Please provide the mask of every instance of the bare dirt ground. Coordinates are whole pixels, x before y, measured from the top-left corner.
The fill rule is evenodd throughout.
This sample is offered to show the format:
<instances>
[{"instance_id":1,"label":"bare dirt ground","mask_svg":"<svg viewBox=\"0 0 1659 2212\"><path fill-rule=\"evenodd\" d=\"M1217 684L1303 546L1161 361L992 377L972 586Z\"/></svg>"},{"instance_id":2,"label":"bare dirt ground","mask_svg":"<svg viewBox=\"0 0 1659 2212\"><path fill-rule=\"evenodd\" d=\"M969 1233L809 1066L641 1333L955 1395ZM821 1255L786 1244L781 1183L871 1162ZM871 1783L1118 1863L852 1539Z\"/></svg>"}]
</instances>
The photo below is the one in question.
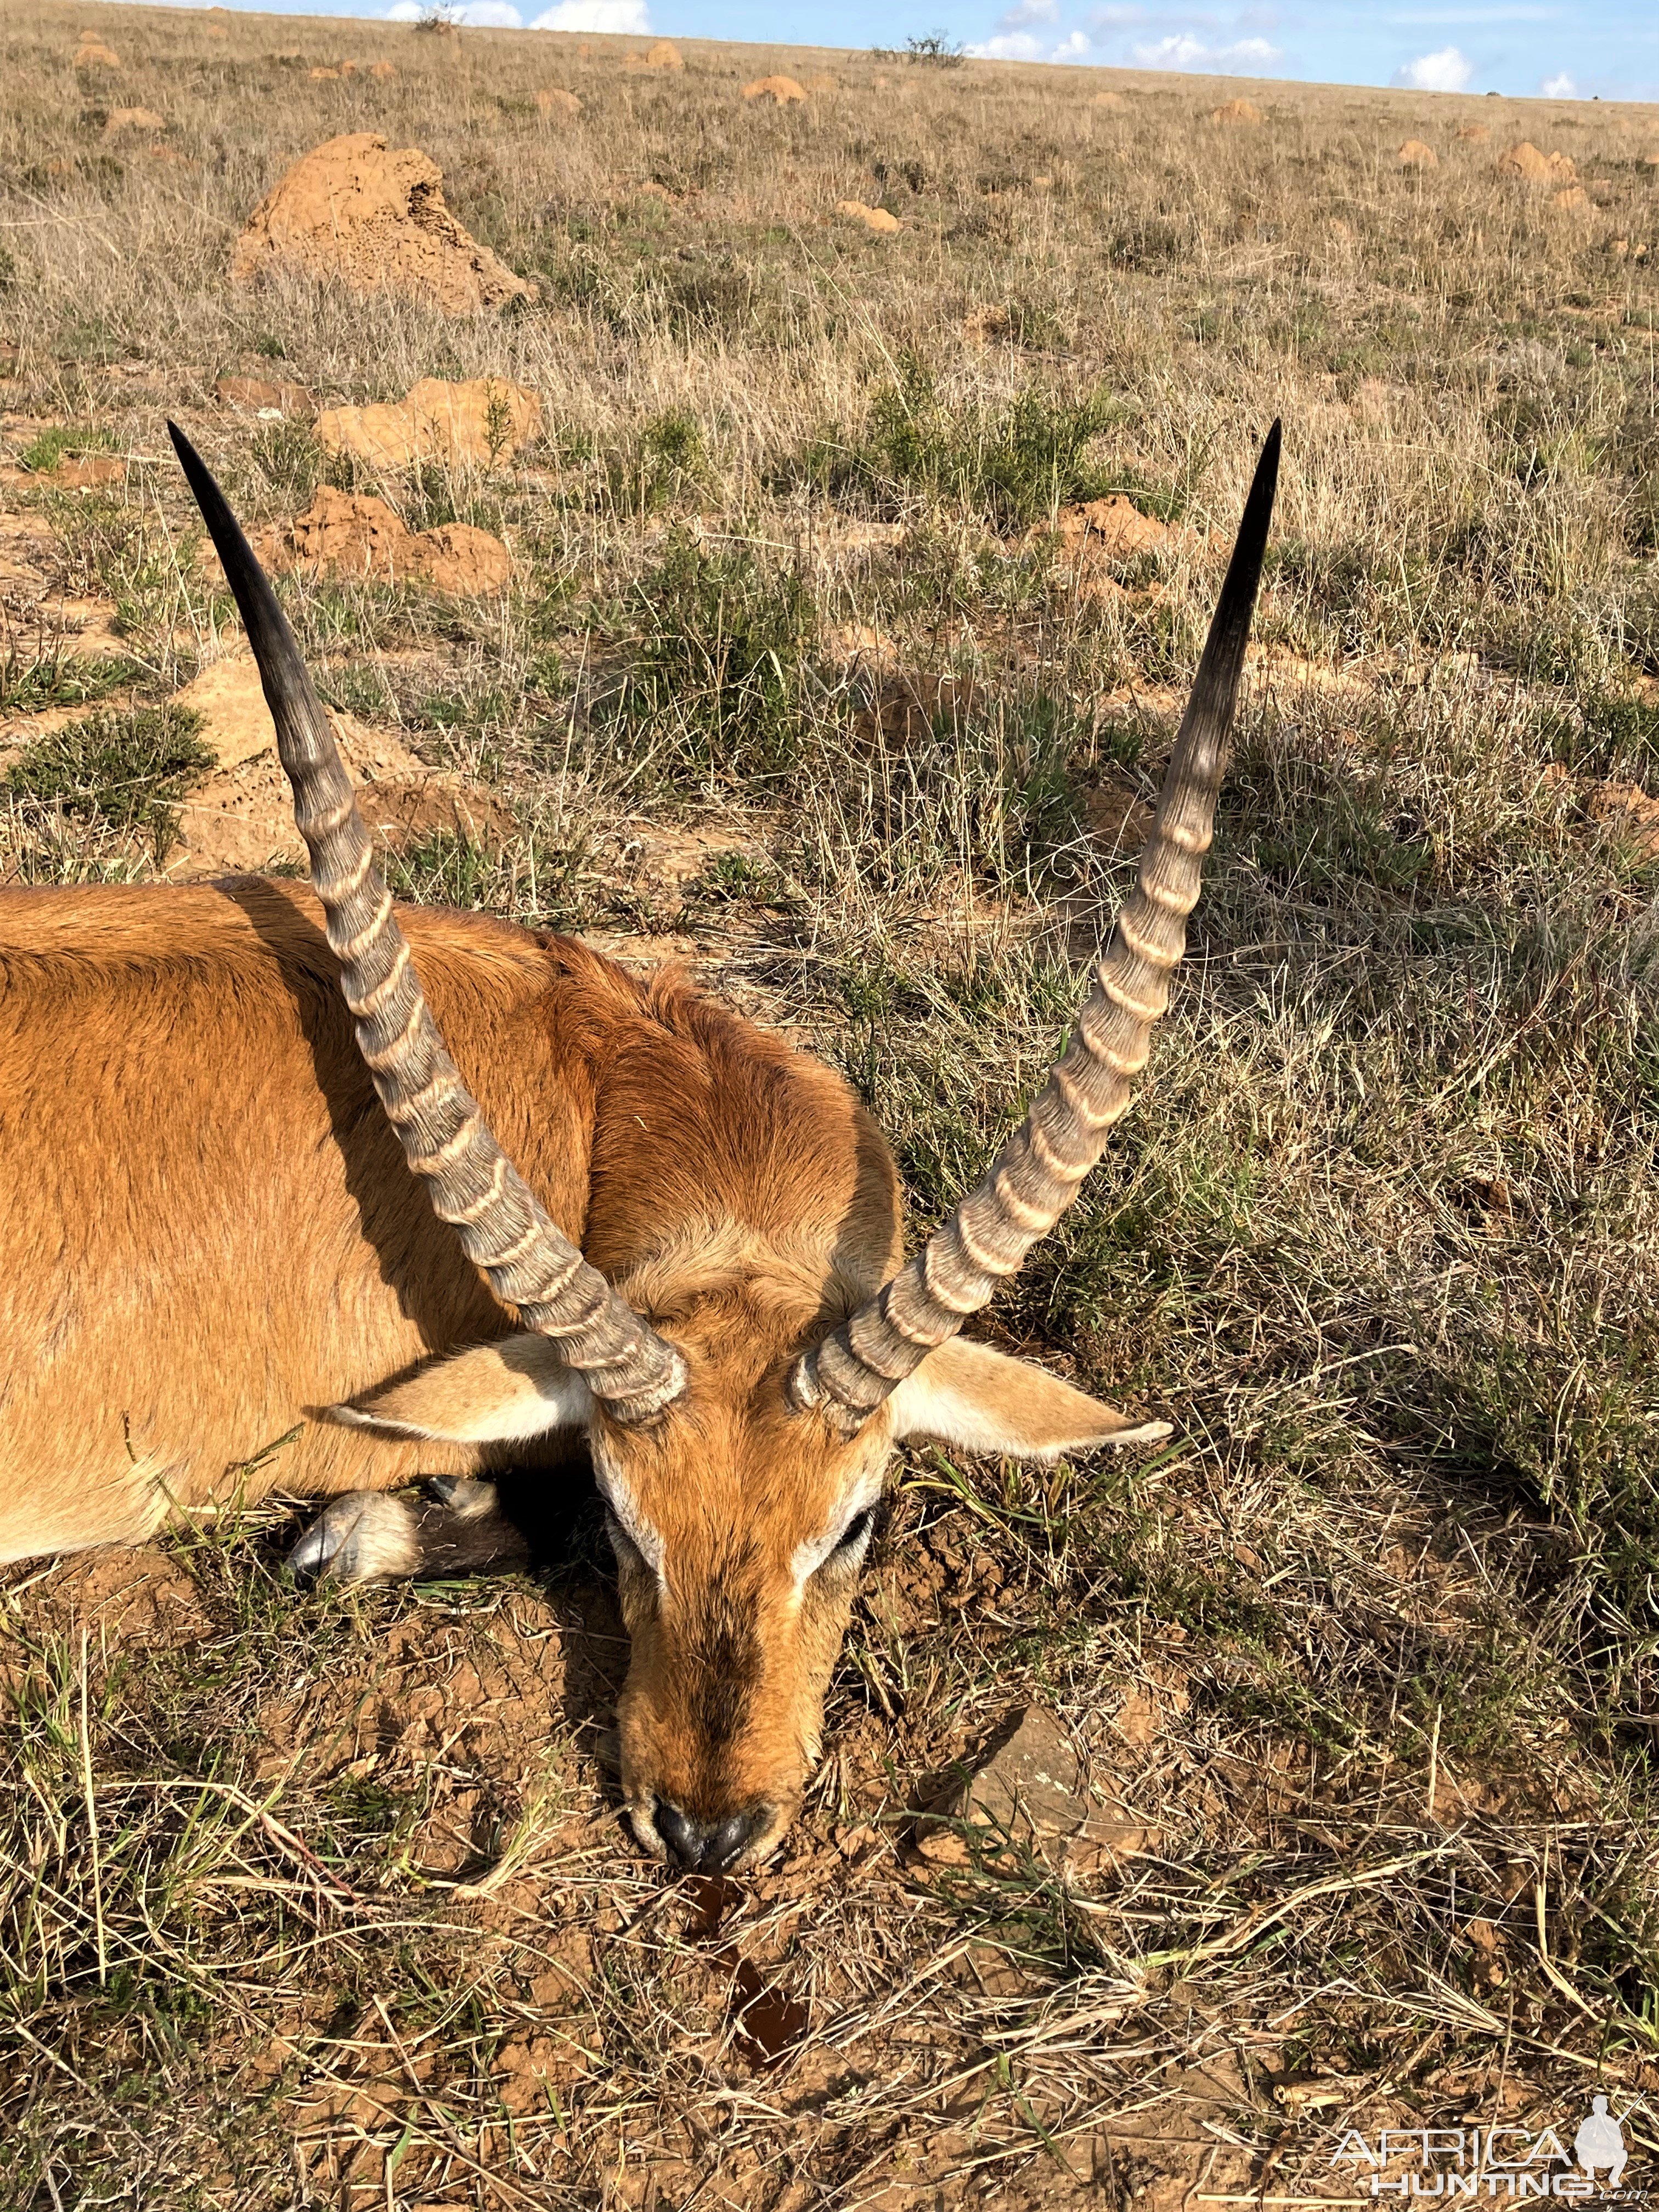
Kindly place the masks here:
<instances>
[{"instance_id":1,"label":"bare dirt ground","mask_svg":"<svg viewBox=\"0 0 1659 2212\"><path fill-rule=\"evenodd\" d=\"M902 1468L832 1698L823 1767L786 1852L755 1880L678 1883L635 1854L614 1808L607 1731L626 1654L589 1478L520 1501L538 1547L532 1574L356 1595L298 1589L280 1566L304 1509L270 1502L131 1552L12 1568L1 1593L0 2205L279 2208L1146 2206L1370 2202L1365 2169L1330 2163L1346 2129L1576 2126L1605 2089L1653 2186L1659 1973L1655 1817L1655 822L1659 819L1659 427L1653 411L1659 120L1653 110L1325 90L903 59L14 1L0 37L0 871L19 882L179 879L297 854L228 604L164 441L180 420L268 549L404 890L580 932L630 961L668 956L848 1069L892 1134L921 1221L982 1164L1049 1056L1144 825L1261 430L1283 413L1287 465L1237 762L1187 981L1146 1096L1065 1233L989 1317L994 1334L1176 1425L1157 1455L1035 1474L918 1453ZM1030 1707L1054 1715L1117 1850L941 1849L918 1817ZM310 219L250 221L301 157L336 139L385 145L371 252L319 264ZM384 241L426 210L408 263Z\"/></svg>"}]
</instances>

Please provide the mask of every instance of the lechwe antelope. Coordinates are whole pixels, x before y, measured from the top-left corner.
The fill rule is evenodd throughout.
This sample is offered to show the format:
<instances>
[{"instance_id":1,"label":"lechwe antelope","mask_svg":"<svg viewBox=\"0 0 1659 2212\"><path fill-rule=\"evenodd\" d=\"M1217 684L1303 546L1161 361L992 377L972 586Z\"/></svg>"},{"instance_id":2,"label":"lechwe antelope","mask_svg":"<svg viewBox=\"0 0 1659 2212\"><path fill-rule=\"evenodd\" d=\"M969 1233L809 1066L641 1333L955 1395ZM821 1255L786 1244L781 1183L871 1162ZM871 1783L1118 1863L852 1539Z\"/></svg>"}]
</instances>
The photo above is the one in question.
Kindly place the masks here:
<instances>
[{"instance_id":1,"label":"lechwe antelope","mask_svg":"<svg viewBox=\"0 0 1659 2212\"><path fill-rule=\"evenodd\" d=\"M17 890L0 894L0 1559L143 1539L173 1511L272 1485L333 1499L292 1553L296 1568L363 1580L513 1557L490 1471L554 1463L561 1432L584 1431L608 1516L633 1655L619 1709L623 1794L641 1844L690 1867L729 1870L766 1855L797 1810L890 1452L905 1437L1035 1460L1168 1434L957 1333L1068 1206L1132 1095L1197 897L1274 498L1279 426L1267 439L1146 852L1067 1050L984 1182L903 1265L896 1168L879 1133L842 1081L665 973L645 983L574 941L454 912L394 909L291 630L216 484L180 433L173 436L246 621L293 788L317 897L259 878L199 888ZM301 1433L262 1468L257 1455L298 1421ZM391 1494L426 1475L422 1503Z\"/></svg>"}]
</instances>

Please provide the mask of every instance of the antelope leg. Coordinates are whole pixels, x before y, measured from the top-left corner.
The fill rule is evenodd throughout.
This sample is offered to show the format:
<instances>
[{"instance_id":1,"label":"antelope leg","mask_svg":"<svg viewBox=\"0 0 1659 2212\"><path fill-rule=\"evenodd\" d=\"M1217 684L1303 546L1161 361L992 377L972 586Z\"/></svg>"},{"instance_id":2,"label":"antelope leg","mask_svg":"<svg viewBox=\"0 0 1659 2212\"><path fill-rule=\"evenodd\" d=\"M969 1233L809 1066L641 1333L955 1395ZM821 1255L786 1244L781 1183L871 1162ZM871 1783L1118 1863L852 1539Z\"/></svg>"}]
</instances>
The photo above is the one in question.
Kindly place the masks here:
<instances>
[{"instance_id":1,"label":"antelope leg","mask_svg":"<svg viewBox=\"0 0 1659 2212\"><path fill-rule=\"evenodd\" d=\"M288 1561L297 1575L358 1583L520 1567L529 1562L529 1548L518 1528L501 1512L495 1484L455 1477L435 1478L414 1498L368 1491L349 1493L332 1500L294 1546Z\"/></svg>"}]
</instances>

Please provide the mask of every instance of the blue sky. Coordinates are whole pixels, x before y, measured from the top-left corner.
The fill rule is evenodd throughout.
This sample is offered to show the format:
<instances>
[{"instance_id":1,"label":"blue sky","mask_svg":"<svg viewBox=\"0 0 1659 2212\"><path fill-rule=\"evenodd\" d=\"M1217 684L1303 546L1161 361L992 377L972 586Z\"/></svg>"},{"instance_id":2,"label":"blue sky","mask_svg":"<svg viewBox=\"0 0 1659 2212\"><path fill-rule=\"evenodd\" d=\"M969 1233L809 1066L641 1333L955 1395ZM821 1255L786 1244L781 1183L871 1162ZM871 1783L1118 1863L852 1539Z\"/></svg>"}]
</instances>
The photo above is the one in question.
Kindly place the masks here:
<instances>
[{"instance_id":1,"label":"blue sky","mask_svg":"<svg viewBox=\"0 0 1659 2212\"><path fill-rule=\"evenodd\" d=\"M477 24L851 47L902 43L906 35L938 29L984 56L1079 65L1139 68L1531 96L1659 100L1659 8L1649 0L1403 0L1395 5L1247 5L1179 9L1131 0L457 0L451 12ZM416 18L422 0L290 0L283 12Z\"/></svg>"}]
</instances>

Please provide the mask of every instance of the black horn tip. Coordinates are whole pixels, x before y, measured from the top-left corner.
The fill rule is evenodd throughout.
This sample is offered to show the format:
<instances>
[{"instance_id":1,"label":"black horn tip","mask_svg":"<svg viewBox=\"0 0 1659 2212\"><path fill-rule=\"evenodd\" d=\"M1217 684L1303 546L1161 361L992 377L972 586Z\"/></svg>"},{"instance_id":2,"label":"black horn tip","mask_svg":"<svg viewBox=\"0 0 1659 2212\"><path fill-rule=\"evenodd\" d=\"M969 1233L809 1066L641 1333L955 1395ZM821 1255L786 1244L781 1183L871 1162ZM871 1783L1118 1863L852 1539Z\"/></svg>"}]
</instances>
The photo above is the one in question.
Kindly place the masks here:
<instances>
[{"instance_id":1,"label":"black horn tip","mask_svg":"<svg viewBox=\"0 0 1659 2212\"><path fill-rule=\"evenodd\" d=\"M181 467L215 542L222 556L222 530L228 522L234 530L236 526L215 478L183 430L170 417L167 422L167 428Z\"/></svg>"},{"instance_id":2,"label":"black horn tip","mask_svg":"<svg viewBox=\"0 0 1659 2212\"><path fill-rule=\"evenodd\" d=\"M204 484L211 485L213 480L191 441L177 423L168 417L166 427L178 458L193 492L200 498Z\"/></svg>"},{"instance_id":3,"label":"black horn tip","mask_svg":"<svg viewBox=\"0 0 1659 2212\"><path fill-rule=\"evenodd\" d=\"M1274 506L1282 440L1282 422L1276 417L1264 440L1238 527L1212 633L1212 640L1229 637L1228 656L1236 653L1242 665L1244 636L1254 608Z\"/></svg>"},{"instance_id":4,"label":"black horn tip","mask_svg":"<svg viewBox=\"0 0 1659 2212\"><path fill-rule=\"evenodd\" d=\"M216 481L185 434L169 418L167 428L182 469L222 563L259 664L269 700L273 679L289 686L307 684L295 643L269 581Z\"/></svg>"},{"instance_id":5,"label":"black horn tip","mask_svg":"<svg viewBox=\"0 0 1659 2212\"><path fill-rule=\"evenodd\" d=\"M1282 419L1275 418L1263 441L1239 530L1241 538L1266 534L1275 497L1282 443Z\"/></svg>"}]
</instances>

